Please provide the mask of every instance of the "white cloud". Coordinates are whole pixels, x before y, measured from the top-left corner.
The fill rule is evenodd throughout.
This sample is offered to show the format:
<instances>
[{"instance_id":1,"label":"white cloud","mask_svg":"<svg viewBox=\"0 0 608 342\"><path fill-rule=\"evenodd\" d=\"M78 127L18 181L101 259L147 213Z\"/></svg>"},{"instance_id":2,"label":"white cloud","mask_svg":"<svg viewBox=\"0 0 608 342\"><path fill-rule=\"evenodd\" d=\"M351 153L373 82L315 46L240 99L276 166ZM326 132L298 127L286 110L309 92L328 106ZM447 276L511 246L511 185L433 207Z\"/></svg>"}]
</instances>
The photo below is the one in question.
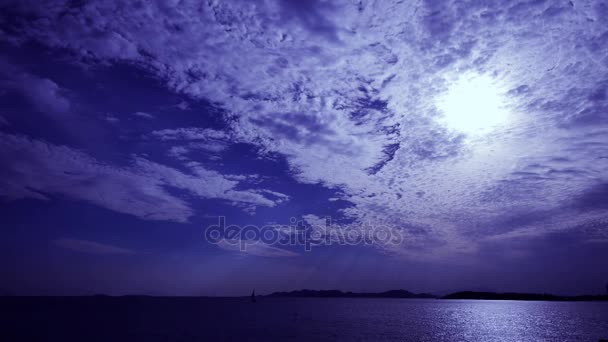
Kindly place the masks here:
<instances>
[{"instance_id":1,"label":"white cloud","mask_svg":"<svg viewBox=\"0 0 608 342\"><path fill-rule=\"evenodd\" d=\"M183 140L187 141L192 140L225 140L229 138L229 135L225 132L207 128L188 127L190 128L166 129L154 131L149 135L164 141L179 140Z\"/></svg>"},{"instance_id":2,"label":"white cloud","mask_svg":"<svg viewBox=\"0 0 608 342\"><path fill-rule=\"evenodd\" d=\"M149 119L153 119L155 118L154 115L144 112L136 112L132 114L134 115L142 118Z\"/></svg>"},{"instance_id":3,"label":"white cloud","mask_svg":"<svg viewBox=\"0 0 608 342\"><path fill-rule=\"evenodd\" d=\"M169 149L168 155L179 160L180 160L184 161L189 159L185 156L190 150L184 146L174 146Z\"/></svg>"},{"instance_id":4,"label":"white cloud","mask_svg":"<svg viewBox=\"0 0 608 342\"><path fill-rule=\"evenodd\" d=\"M282 202L284 198L273 199L260 193L260 189L248 190L235 190L240 181L228 179L219 173L199 166L192 167L192 174L187 174L167 166L161 165L140 157L135 157L132 165L128 167L117 167L99 161L80 151L64 146L58 146L16 135L0 134L0 158L7 161L0 169L0 197L11 200L26 198L46 199L51 195L57 194L88 201L111 210L132 215L149 220L167 220L184 222L195 213L189 203L182 198L169 192L167 188L177 189L194 195L199 198L210 198L221 199L238 204L272 207Z\"/></svg>"},{"instance_id":5,"label":"white cloud","mask_svg":"<svg viewBox=\"0 0 608 342\"><path fill-rule=\"evenodd\" d=\"M196 153L197 157L200 158L203 156L211 160L217 160L221 159L220 154L229 147L229 145L236 142L231 135L225 132L207 128L187 127L189 128L166 129L154 131L147 136L148 138L157 139L161 141L170 142L177 141L184 145L176 145L169 147L168 155L182 161L187 161L191 160L188 155L193 151L203 151L206 153Z\"/></svg>"}]
</instances>

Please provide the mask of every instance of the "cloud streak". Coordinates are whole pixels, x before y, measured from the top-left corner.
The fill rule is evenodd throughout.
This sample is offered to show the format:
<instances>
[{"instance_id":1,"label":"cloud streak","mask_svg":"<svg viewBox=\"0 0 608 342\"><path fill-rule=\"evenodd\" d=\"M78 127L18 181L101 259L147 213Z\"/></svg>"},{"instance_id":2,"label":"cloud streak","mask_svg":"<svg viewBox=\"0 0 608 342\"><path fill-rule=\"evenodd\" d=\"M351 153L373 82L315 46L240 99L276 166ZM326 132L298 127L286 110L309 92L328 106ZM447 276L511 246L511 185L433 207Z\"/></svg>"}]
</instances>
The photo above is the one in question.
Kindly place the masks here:
<instances>
[{"instance_id":1,"label":"cloud streak","mask_svg":"<svg viewBox=\"0 0 608 342\"><path fill-rule=\"evenodd\" d=\"M284 249L272 246L259 241L253 242L249 242L245 241L245 248L241 248L241 241L232 241L222 240L216 245L224 250L229 251L241 253L245 255L255 256L262 257L279 258L286 257L295 257L300 254Z\"/></svg>"},{"instance_id":2,"label":"cloud streak","mask_svg":"<svg viewBox=\"0 0 608 342\"><path fill-rule=\"evenodd\" d=\"M56 246L82 253L98 255L131 255L136 254L135 251L128 249L96 242L85 240L66 238L59 238L61 239L52 240L52 243Z\"/></svg>"}]
</instances>

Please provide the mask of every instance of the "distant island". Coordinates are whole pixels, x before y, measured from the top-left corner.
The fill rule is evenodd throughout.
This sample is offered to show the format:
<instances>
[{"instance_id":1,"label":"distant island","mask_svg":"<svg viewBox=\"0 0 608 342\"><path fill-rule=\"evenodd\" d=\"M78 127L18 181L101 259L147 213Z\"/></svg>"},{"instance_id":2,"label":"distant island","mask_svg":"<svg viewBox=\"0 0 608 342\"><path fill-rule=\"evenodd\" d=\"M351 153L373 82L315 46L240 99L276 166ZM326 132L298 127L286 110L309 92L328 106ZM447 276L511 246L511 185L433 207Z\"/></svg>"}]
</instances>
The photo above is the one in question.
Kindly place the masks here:
<instances>
[{"instance_id":1,"label":"distant island","mask_svg":"<svg viewBox=\"0 0 608 342\"><path fill-rule=\"evenodd\" d=\"M463 291L461 292L454 293L441 297L441 299L463 299L486 300L515 300L538 301L608 301L608 295L590 295L568 296L561 296L549 294L518 293L506 293L484 292Z\"/></svg>"},{"instance_id":2,"label":"distant island","mask_svg":"<svg viewBox=\"0 0 608 342\"><path fill-rule=\"evenodd\" d=\"M346 292L338 290L314 290L304 289L287 292L275 292L263 297L288 297L311 298L392 298L423 299L444 299L448 300L453 299L492 300L513 300L536 301L608 301L608 295L590 295L568 296L562 296L550 294L516 293L509 292L507 293L465 291L449 294L445 296L438 296L426 293L415 293L405 290L391 290L377 293L367 292L360 293L352 292Z\"/></svg>"},{"instance_id":3,"label":"distant island","mask_svg":"<svg viewBox=\"0 0 608 342\"><path fill-rule=\"evenodd\" d=\"M376 293L365 293L345 292L338 290L309 290L305 289L301 290L286 292L275 292L266 296L267 297L304 297L327 298L381 298L437 298L436 296L424 293L420 294L413 293L406 290L392 290Z\"/></svg>"}]
</instances>

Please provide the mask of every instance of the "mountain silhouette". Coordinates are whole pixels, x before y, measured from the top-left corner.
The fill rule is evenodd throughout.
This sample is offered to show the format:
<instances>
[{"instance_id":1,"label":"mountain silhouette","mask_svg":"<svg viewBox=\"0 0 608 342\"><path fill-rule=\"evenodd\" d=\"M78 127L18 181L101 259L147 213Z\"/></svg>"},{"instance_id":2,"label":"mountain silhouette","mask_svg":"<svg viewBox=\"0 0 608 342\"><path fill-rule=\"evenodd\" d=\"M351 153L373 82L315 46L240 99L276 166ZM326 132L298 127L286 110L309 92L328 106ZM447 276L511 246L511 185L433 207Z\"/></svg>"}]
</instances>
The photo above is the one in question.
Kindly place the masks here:
<instances>
[{"instance_id":1,"label":"mountain silhouette","mask_svg":"<svg viewBox=\"0 0 608 342\"><path fill-rule=\"evenodd\" d=\"M314 297L327 298L334 297L357 298L436 298L436 296L424 293L418 294L405 290L392 290L376 293L365 293L345 292L338 290L312 290L304 289L302 290L298 290L287 292L275 292L267 296L270 297Z\"/></svg>"}]
</instances>

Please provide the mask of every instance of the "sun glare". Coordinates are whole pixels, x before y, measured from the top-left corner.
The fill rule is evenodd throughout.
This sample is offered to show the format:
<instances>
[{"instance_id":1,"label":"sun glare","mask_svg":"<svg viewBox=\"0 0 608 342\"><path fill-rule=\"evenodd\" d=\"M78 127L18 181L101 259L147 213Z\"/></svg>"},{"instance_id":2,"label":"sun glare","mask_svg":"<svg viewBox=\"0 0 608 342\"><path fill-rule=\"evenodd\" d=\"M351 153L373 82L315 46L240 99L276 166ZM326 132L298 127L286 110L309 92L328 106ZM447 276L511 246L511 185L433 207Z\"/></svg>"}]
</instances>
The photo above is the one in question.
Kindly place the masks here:
<instances>
[{"instance_id":1,"label":"sun glare","mask_svg":"<svg viewBox=\"0 0 608 342\"><path fill-rule=\"evenodd\" d=\"M505 123L508 117L508 113L504 107L504 101L499 88L494 80L489 75L467 75L458 79L438 101L438 107L443 114L442 121L448 128L455 130L468 135L477 135L485 133Z\"/></svg>"}]
</instances>

